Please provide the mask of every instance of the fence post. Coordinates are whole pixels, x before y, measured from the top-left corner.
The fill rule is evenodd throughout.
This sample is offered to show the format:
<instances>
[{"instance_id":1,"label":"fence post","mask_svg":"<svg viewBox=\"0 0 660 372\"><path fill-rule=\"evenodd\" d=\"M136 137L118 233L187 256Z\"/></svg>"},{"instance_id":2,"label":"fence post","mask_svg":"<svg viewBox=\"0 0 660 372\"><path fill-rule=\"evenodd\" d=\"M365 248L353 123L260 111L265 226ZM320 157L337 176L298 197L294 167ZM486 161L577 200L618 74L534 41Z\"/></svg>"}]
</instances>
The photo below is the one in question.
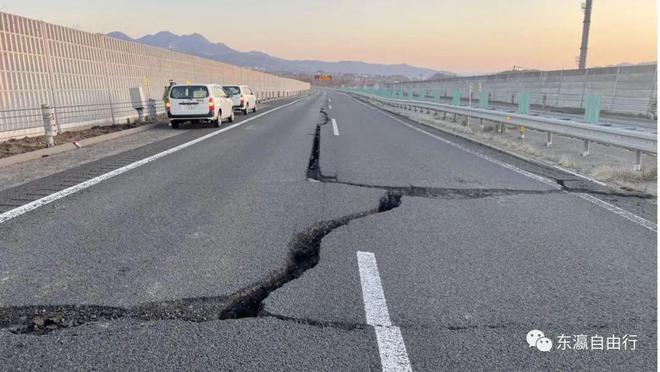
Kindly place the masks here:
<instances>
[{"instance_id":1,"label":"fence post","mask_svg":"<svg viewBox=\"0 0 660 372\"><path fill-rule=\"evenodd\" d=\"M50 105L46 104L42 104L41 107L43 122L44 129L48 147L54 147L54 137L57 133L58 129L55 118L53 109Z\"/></svg>"},{"instance_id":2,"label":"fence post","mask_svg":"<svg viewBox=\"0 0 660 372\"><path fill-rule=\"evenodd\" d=\"M585 98L587 93L589 78L589 69L586 69L585 72L585 78L583 91L579 108L584 108L585 106Z\"/></svg>"},{"instance_id":3,"label":"fence post","mask_svg":"<svg viewBox=\"0 0 660 372\"><path fill-rule=\"evenodd\" d=\"M657 120L657 77L658 79L657 72L657 66L656 64L655 71L655 76L653 80L653 90L649 104L648 110L648 115L652 118Z\"/></svg>"},{"instance_id":4,"label":"fence post","mask_svg":"<svg viewBox=\"0 0 660 372\"><path fill-rule=\"evenodd\" d=\"M618 66L616 72L614 86L613 90L612 99L610 103L609 110L610 112L614 112L614 110L616 102L619 79L621 66Z\"/></svg>"},{"instance_id":5,"label":"fence post","mask_svg":"<svg viewBox=\"0 0 660 372\"><path fill-rule=\"evenodd\" d=\"M638 150L636 151L635 152L635 161L634 168L633 166L634 171L641 171L642 169L642 152Z\"/></svg>"},{"instance_id":6,"label":"fence post","mask_svg":"<svg viewBox=\"0 0 660 372\"><path fill-rule=\"evenodd\" d=\"M46 63L45 63L48 75L49 89L49 94L52 106L56 106L58 104L55 100L55 90L53 74L53 65L49 40L47 32L47 25L44 21L40 21L40 28L42 35L42 41L44 45L45 56L46 58ZM53 113L58 130L61 130L59 122L56 117L56 113L53 109Z\"/></svg>"},{"instance_id":7,"label":"fence post","mask_svg":"<svg viewBox=\"0 0 660 372\"><path fill-rule=\"evenodd\" d=\"M153 99L148 99L148 112L149 120L155 121L157 118L157 114L156 101Z\"/></svg>"},{"instance_id":8,"label":"fence post","mask_svg":"<svg viewBox=\"0 0 660 372\"><path fill-rule=\"evenodd\" d=\"M582 155L584 157L588 156L590 153L590 147L591 141L589 140L584 140L584 144L583 149L584 149Z\"/></svg>"},{"instance_id":9,"label":"fence post","mask_svg":"<svg viewBox=\"0 0 660 372\"><path fill-rule=\"evenodd\" d=\"M558 88L557 94L555 107L559 107L559 104L561 96L561 88L563 80L563 70L560 70L560 72Z\"/></svg>"}]
</instances>

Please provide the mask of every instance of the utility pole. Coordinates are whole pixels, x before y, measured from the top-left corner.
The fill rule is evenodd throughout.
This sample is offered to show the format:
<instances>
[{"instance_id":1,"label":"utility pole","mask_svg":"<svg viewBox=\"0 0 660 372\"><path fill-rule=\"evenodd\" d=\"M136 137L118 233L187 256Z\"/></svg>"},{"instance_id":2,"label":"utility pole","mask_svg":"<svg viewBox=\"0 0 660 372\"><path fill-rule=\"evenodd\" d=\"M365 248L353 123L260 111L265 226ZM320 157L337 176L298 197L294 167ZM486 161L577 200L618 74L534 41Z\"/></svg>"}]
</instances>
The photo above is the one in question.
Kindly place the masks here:
<instances>
[{"instance_id":1,"label":"utility pole","mask_svg":"<svg viewBox=\"0 0 660 372\"><path fill-rule=\"evenodd\" d=\"M590 26L591 20L592 4L592 0L586 0L586 3L584 5L584 17L582 38L579 61L579 69L582 70L586 69L587 56L589 36Z\"/></svg>"}]
</instances>

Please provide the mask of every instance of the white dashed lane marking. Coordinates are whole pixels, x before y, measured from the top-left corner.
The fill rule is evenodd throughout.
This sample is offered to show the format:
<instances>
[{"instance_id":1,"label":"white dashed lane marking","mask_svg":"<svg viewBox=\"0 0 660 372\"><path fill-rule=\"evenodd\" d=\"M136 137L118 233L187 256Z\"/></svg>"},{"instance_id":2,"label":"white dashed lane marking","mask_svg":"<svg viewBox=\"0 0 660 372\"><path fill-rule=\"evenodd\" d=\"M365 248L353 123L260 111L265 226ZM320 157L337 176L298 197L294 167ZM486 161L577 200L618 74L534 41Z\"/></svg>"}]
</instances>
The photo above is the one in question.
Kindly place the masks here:
<instances>
[{"instance_id":1,"label":"white dashed lane marking","mask_svg":"<svg viewBox=\"0 0 660 372\"><path fill-rule=\"evenodd\" d=\"M357 256L364 304L367 323L374 328L376 335L381 362L383 372L401 372L412 371L412 369L400 328L392 325L377 265L376 259L374 254L369 252L357 252Z\"/></svg>"},{"instance_id":2,"label":"white dashed lane marking","mask_svg":"<svg viewBox=\"0 0 660 372\"><path fill-rule=\"evenodd\" d=\"M338 125L337 126L337 122L334 118L330 121L332 122L333 132L334 136L338 136L340 135Z\"/></svg>"}]
</instances>

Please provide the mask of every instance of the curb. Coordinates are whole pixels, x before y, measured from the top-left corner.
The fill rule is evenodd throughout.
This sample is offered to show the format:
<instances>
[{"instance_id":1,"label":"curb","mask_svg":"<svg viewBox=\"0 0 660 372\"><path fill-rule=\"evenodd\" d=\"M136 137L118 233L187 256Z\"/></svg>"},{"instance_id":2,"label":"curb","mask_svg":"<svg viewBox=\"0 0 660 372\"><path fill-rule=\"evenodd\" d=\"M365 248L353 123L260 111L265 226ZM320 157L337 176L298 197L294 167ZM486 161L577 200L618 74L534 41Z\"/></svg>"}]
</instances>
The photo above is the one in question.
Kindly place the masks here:
<instances>
[{"instance_id":1,"label":"curb","mask_svg":"<svg viewBox=\"0 0 660 372\"><path fill-rule=\"evenodd\" d=\"M7 157L0 159L0 168L28 161L51 156L60 153L78 149L73 143L67 143L52 147L28 152ZM83 147L92 145L134 134L152 129L160 125L165 125L163 123L145 125L135 128L119 131L85 139L77 142Z\"/></svg>"}]
</instances>

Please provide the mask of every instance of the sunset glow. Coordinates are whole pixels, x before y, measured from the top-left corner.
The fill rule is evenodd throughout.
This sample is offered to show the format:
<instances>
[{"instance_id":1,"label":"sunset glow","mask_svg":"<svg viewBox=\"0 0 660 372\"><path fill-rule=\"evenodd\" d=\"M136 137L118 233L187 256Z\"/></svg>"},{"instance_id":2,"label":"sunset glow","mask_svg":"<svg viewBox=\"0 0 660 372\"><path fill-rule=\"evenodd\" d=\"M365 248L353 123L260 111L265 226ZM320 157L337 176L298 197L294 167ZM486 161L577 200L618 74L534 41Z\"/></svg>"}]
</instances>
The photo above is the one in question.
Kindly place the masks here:
<instances>
[{"instance_id":1,"label":"sunset glow","mask_svg":"<svg viewBox=\"0 0 660 372\"><path fill-rule=\"evenodd\" d=\"M168 0L139 2L124 0L115 1L111 7L100 7L94 2L70 0L54 4L35 0L5 1L5 11L94 32L122 31L134 37L166 30L179 34L200 33L215 42L222 42L237 50L245 51L256 50L286 59L353 60L381 63L402 63L462 73L497 71L510 68L514 65L542 69L575 68L582 26L582 12L578 0L538 0L534 1L474 0L370 0L358 2L348 0L318 1L297 0L259 1L256 9L250 10L247 21L237 17L219 18L208 11L208 18L200 19L192 15L198 7L210 8L224 1L199 0L193 3ZM654 0L594 0L593 16L588 66L602 66L626 62L636 63L656 60L656 6ZM253 32L240 32L247 27Z\"/></svg>"}]
</instances>

